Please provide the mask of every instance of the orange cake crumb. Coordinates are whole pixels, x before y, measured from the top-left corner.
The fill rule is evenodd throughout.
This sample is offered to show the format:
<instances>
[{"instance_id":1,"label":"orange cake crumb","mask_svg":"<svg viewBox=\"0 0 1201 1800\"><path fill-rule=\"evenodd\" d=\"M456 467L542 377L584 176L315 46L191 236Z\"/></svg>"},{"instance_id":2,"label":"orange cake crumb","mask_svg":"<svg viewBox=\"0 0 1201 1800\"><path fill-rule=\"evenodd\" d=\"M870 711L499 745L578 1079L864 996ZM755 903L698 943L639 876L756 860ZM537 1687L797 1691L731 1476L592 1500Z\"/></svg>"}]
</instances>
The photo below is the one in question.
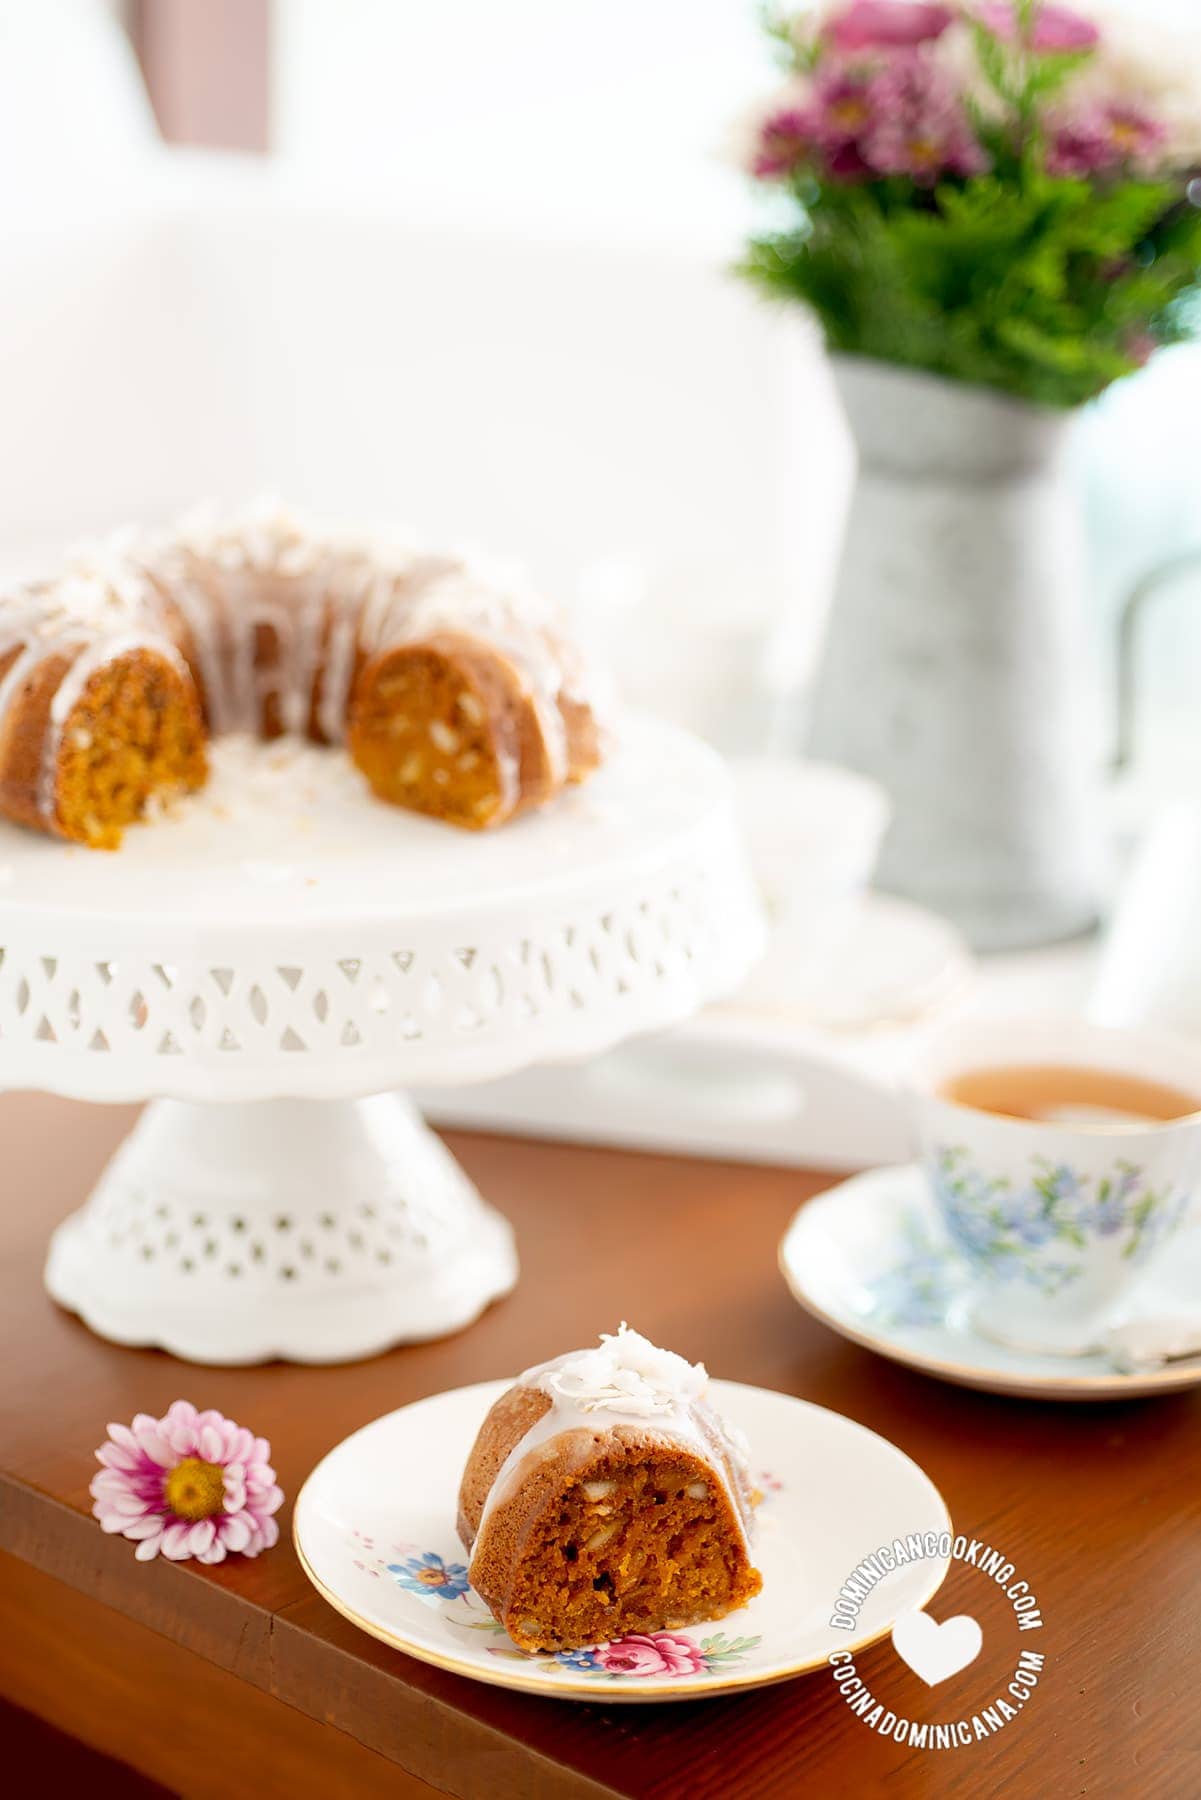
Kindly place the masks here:
<instances>
[{"instance_id":1,"label":"orange cake crumb","mask_svg":"<svg viewBox=\"0 0 1201 1800\"><path fill-rule=\"evenodd\" d=\"M203 729L197 698L189 682L164 657L139 649L108 663L90 678L63 725L56 773L55 804L58 825L64 835L96 848L117 849L124 828L142 816L151 797L164 799L202 786L207 774Z\"/></svg>"}]
</instances>

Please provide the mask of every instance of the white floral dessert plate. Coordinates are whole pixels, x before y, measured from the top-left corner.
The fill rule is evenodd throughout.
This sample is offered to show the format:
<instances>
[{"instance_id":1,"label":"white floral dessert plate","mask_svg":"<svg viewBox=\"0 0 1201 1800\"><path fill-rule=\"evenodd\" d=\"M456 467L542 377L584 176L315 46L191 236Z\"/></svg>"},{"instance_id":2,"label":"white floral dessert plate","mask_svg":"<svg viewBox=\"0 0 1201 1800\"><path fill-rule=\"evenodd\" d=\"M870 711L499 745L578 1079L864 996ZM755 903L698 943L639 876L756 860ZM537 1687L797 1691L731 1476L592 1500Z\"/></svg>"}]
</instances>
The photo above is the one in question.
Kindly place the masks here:
<instances>
[{"instance_id":1,"label":"white floral dessert plate","mask_svg":"<svg viewBox=\"0 0 1201 1800\"><path fill-rule=\"evenodd\" d=\"M466 1556L455 1532L457 1492L464 1463L484 1414L509 1383L491 1382L436 1395L380 1418L343 1441L312 1471L295 1504L294 1539L303 1568L325 1600L364 1631L415 1658L486 1683L562 1697L605 1702L688 1699L776 1682L821 1667L833 1649L855 1650L886 1635L898 1615L926 1603L946 1575L946 1558L917 1561L900 1568L867 1596L854 1639L828 1623L842 1580L873 1550L900 1534L951 1529L945 1501L923 1471L890 1442L839 1414L779 1393L722 1381L710 1384L714 1405L751 1440L755 1478L761 1492L754 1555L764 1577L763 1591L749 1605L713 1624L635 1636L580 1651L532 1656L517 1649L467 1583Z\"/></svg>"},{"instance_id":2,"label":"white floral dessert plate","mask_svg":"<svg viewBox=\"0 0 1201 1800\"><path fill-rule=\"evenodd\" d=\"M1014 1350L976 1334L965 1320L970 1275L946 1233L922 1171L915 1164L878 1169L856 1176L810 1201L796 1214L781 1243L778 1261L787 1284L802 1307L843 1336L893 1360L955 1383L993 1392L1060 1400L1101 1400L1154 1394L1201 1384L1201 1355L1155 1368L1123 1372L1103 1353L1069 1358ZM1165 1272L1149 1278L1138 1303L1140 1317L1194 1311L1201 1288L1201 1248L1183 1248Z\"/></svg>"}]
</instances>

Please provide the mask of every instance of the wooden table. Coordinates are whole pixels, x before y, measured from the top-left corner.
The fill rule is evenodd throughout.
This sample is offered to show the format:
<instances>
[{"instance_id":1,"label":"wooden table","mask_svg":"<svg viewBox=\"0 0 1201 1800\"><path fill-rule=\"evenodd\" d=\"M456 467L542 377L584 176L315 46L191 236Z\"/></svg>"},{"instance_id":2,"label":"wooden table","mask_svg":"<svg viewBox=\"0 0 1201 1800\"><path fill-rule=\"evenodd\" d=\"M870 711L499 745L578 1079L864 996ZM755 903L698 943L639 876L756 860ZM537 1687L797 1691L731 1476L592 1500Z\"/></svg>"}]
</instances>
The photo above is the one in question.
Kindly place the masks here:
<instances>
[{"instance_id":1,"label":"wooden table","mask_svg":"<svg viewBox=\"0 0 1201 1800\"><path fill-rule=\"evenodd\" d=\"M1060 1406L1002 1400L938 1384L846 1344L797 1310L775 1269L775 1246L794 1208L824 1182L788 1172L462 1135L454 1150L518 1228L524 1268L518 1291L460 1337L346 1367L210 1370L104 1344L48 1302L39 1278L49 1227L79 1200L133 1116L128 1109L91 1109L35 1095L0 1098L0 1453L0 1694L22 1713L0 1712L9 1769L20 1746L39 1755L40 1791L55 1792L87 1756L87 1794L169 1791L224 1800L449 1793L475 1800L608 1795L715 1800L818 1794L1180 1796L1201 1795L1201 1392L1130 1404ZM739 1696L654 1709L571 1703L484 1687L407 1659L357 1632L310 1590L285 1537L267 1557L213 1568L135 1562L131 1544L104 1536L89 1516L88 1484L106 1420L162 1411L179 1395L219 1408L272 1438L281 1483L291 1496L328 1447L381 1412L440 1389L507 1374L625 1318L724 1376L804 1395L885 1433L926 1468L945 1494L957 1526L1000 1547L1039 1594L1047 1670L1026 1712L989 1741L939 1753L884 1742L849 1712L826 1672ZM931 1696L883 1644L858 1659L869 1685L915 1719L975 1711L1008 1676L1009 1651L988 1660L1001 1616L978 1573L957 1567L932 1606L937 1617L970 1609L986 1629L982 1659Z\"/></svg>"}]
</instances>

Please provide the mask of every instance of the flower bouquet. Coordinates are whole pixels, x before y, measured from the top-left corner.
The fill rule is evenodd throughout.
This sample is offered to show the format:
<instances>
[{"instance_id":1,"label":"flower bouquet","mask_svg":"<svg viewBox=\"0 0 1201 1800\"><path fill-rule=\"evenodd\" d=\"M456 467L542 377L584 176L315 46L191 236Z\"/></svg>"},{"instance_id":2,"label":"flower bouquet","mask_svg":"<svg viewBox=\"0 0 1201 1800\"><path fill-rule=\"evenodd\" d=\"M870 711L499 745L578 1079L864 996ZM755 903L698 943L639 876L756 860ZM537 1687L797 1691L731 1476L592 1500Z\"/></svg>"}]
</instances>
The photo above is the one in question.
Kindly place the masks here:
<instances>
[{"instance_id":1,"label":"flower bouquet","mask_svg":"<svg viewBox=\"0 0 1201 1800\"><path fill-rule=\"evenodd\" d=\"M944 912L979 949L1013 949L1071 936L1096 922L1106 881L1094 709L1083 690L1093 655L1081 635L1084 564L1065 447L1075 410L1188 329L1201 266L1201 80L1188 47L1168 49L1145 28L1034 0L853 0L773 25L789 69L786 84L752 120L743 160L773 198L775 228L752 241L742 272L768 294L806 303L821 322L859 455L859 477L808 725L808 749L879 780L893 797L893 820L877 873L881 885Z\"/></svg>"},{"instance_id":2,"label":"flower bouquet","mask_svg":"<svg viewBox=\"0 0 1201 1800\"><path fill-rule=\"evenodd\" d=\"M743 272L768 293L807 302L818 315L831 348L995 387L1056 408L1078 405L1144 363L1155 348L1186 333L1201 266L1201 78L1194 53L1131 21L1104 23L1068 7L1025 0L851 0L850 4L772 22L789 69L788 80L753 119L744 158L755 177L779 191L781 227L753 241Z\"/></svg>"}]
</instances>

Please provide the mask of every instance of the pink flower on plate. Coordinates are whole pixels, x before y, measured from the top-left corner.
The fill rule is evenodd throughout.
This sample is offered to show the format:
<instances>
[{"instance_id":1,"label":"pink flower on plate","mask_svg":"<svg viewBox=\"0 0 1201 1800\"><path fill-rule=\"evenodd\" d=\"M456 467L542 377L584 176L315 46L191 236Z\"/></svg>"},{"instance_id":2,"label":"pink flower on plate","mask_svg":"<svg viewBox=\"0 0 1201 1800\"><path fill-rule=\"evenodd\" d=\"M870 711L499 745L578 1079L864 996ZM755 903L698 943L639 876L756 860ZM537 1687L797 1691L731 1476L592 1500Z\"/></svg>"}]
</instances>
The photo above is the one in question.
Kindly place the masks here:
<instances>
[{"instance_id":1,"label":"pink flower on plate","mask_svg":"<svg viewBox=\"0 0 1201 1800\"><path fill-rule=\"evenodd\" d=\"M278 1526L274 1516L284 1497L270 1465L270 1444L211 1409L200 1413L189 1403L178 1399L162 1419L139 1413L129 1426L110 1422L107 1441L95 1453L103 1468L92 1478L93 1512L104 1530L137 1541L136 1558L150 1561L159 1551L170 1560L196 1559L209 1564L221 1562L229 1551L253 1557L278 1542Z\"/></svg>"},{"instance_id":2,"label":"pink flower on plate","mask_svg":"<svg viewBox=\"0 0 1201 1800\"><path fill-rule=\"evenodd\" d=\"M949 7L921 0L852 0L851 4L826 21L824 36L839 50L853 52L867 49L908 47L938 38L952 24L953 14Z\"/></svg>"},{"instance_id":3,"label":"pink flower on plate","mask_svg":"<svg viewBox=\"0 0 1201 1800\"><path fill-rule=\"evenodd\" d=\"M1070 7L1057 4L1042 4L1035 14L1031 36L1031 48L1042 53L1066 53L1092 50L1098 43L1102 34L1095 22ZM972 15L996 37L1010 43L1017 41L1019 28L1018 9L1008 0L984 0L972 9Z\"/></svg>"},{"instance_id":4,"label":"pink flower on plate","mask_svg":"<svg viewBox=\"0 0 1201 1800\"><path fill-rule=\"evenodd\" d=\"M595 1654L598 1666L608 1673L640 1677L656 1675L684 1675L704 1673L707 1667L704 1652L684 1635L667 1631L633 1635L597 1647Z\"/></svg>"}]
</instances>

